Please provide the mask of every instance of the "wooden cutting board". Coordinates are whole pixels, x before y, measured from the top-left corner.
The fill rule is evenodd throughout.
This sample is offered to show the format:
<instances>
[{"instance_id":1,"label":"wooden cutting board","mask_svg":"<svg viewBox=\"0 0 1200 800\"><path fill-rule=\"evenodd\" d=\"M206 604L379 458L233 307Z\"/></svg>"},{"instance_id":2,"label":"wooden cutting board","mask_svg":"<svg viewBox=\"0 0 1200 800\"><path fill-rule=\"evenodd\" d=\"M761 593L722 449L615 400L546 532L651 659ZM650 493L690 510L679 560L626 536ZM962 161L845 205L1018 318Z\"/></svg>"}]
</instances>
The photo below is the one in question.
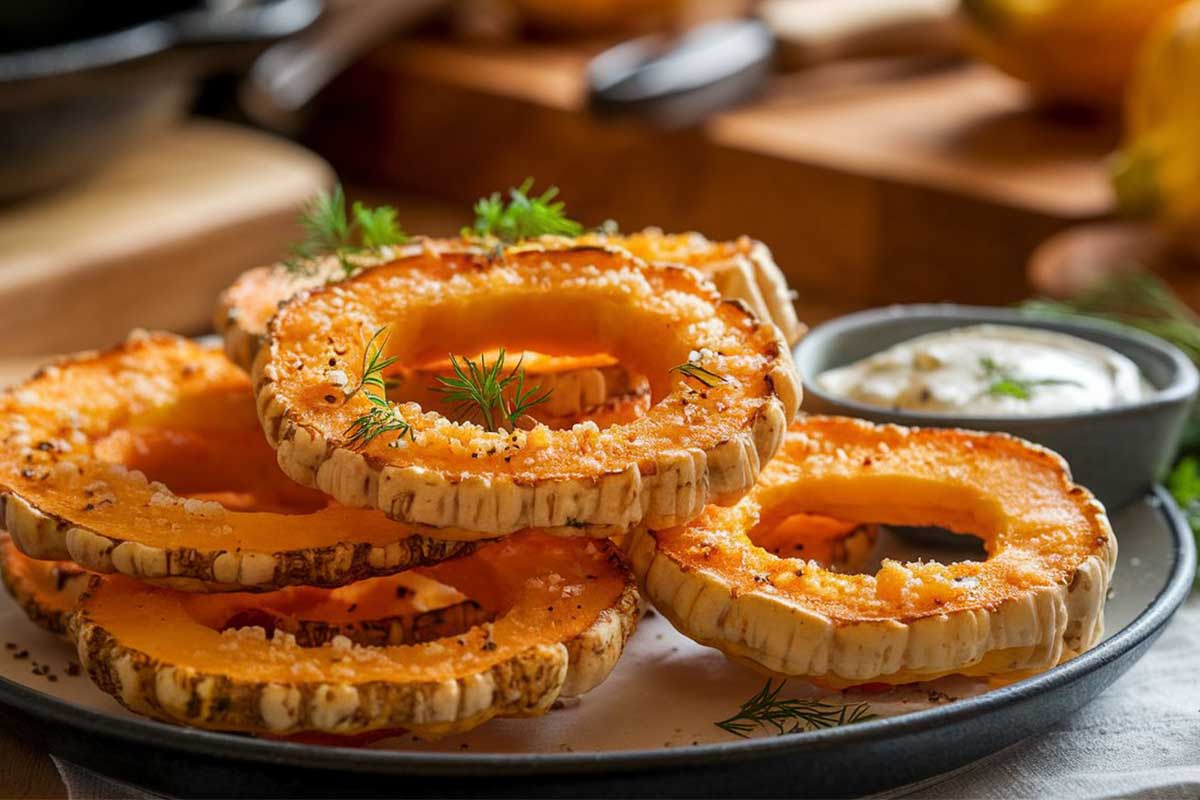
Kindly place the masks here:
<instances>
[{"instance_id":1,"label":"wooden cutting board","mask_svg":"<svg viewBox=\"0 0 1200 800\"><path fill-rule=\"evenodd\" d=\"M219 122L192 122L141 143L82 183L0 210L0 358L20 357L24 362L46 354L102 346L119 341L133 327L161 328L189 334L209 329L215 295L241 270L277 259L297 237L295 218L307 200L334 179L324 160L291 142ZM25 367L13 361L7 378Z\"/></svg>"},{"instance_id":2,"label":"wooden cutting board","mask_svg":"<svg viewBox=\"0 0 1200 800\"><path fill-rule=\"evenodd\" d=\"M1071 223L1105 217L1112 206L1103 160L1117 139L1113 125L1049 118L1035 111L1021 86L983 66L897 60L836 64L773 78L765 96L693 130L665 132L634 121L600 121L587 112L584 69L596 46L528 43L479 47L432 39L392 44L372 54L334 86L310 141L341 169L464 203L533 175L541 185L558 183L573 215L590 224L614 217L626 230L654 224L669 229L698 229L717 238L749 233L769 243L793 285L809 322L845 309L896 301L938 300L1002 304L1028 295L1024 264L1037 243Z\"/></svg>"}]
</instances>

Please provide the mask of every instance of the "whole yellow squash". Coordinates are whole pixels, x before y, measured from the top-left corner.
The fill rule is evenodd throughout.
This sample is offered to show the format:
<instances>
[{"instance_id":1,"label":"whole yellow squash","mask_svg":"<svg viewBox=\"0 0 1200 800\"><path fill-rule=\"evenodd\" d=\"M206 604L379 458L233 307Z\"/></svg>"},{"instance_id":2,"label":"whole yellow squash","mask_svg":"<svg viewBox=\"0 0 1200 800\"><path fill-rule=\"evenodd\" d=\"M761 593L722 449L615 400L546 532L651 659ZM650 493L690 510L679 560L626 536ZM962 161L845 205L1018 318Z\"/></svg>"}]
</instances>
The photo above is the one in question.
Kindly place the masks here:
<instances>
[{"instance_id":1,"label":"whole yellow squash","mask_svg":"<svg viewBox=\"0 0 1200 800\"><path fill-rule=\"evenodd\" d=\"M1157 19L1184 0L961 0L961 9L967 43L977 56L1030 85L1036 94L1047 100L1091 107L1119 107L1140 44Z\"/></svg>"},{"instance_id":2,"label":"whole yellow squash","mask_svg":"<svg viewBox=\"0 0 1200 800\"><path fill-rule=\"evenodd\" d=\"M1163 19L1148 38L1132 80L1126 103L1126 129L1124 145L1113 159L1113 177L1120 208L1126 215L1151 218L1160 222L1174 242L1200 257L1200 0L1191 0Z\"/></svg>"}]
</instances>

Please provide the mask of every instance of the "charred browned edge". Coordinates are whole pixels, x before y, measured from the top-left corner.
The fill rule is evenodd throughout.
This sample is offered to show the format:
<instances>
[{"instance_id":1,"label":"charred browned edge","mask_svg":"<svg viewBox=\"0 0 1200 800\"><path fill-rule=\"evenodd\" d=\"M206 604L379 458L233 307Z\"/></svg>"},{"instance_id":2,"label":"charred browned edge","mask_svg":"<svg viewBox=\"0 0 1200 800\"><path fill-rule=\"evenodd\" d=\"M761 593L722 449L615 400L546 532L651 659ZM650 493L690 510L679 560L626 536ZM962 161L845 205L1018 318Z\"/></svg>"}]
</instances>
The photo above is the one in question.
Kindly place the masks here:
<instances>
[{"instance_id":1,"label":"charred browned edge","mask_svg":"<svg viewBox=\"0 0 1200 800\"><path fill-rule=\"evenodd\" d=\"M370 564L369 555L378 546L363 542L340 542L325 546L279 551L268 554L275 562L272 580L263 584L239 586L239 591L266 592L290 586L310 586L320 588L335 588L367 578L384 576L468 555L487 540L465 541L443 540L412 533L394 542L407 549L407 556L388 567L376 567ZM216 577L215 563L221 556L242 551L221 549L209 551L185 546L157 548L164 551L168 567L164 578L189 578L213 585L223 583ZM65 538L67 530L78 528L110 541L100 556L106 557L118 546L129 541L96 531L41 509L26 499L21 498L42 517L55 523L55 533ZM15 492L1 490L0 495L0 521L6 517L5 503ZM341 566L346 550L351 550L348 566ZM98 564L81 564L86 569L98 569Z\"/></svg>"},{"instance_id":2,"label":"charred browned edge","mask_svg":"<svg viewBox=\"0 0 1200 800\"><path fill-rule=\"evenodd\" d=\"M609 543L608 563L624 577L624 584L617 600L609 609L617 614L621 628L619 649L622 653L625 646L637 627L641 597L637 579L628 558L614 545ZM582 634L566 642L571 663L575 663L579 658L580 649L583 645L584 636Z\"/></svg>"},{"instance_id":3,"label":"charred browned edge","mask_svg":"<svg viewBox=\"0 0 1200 800\"><path fill-rule=\"evenodd\" d=\"M98 687L135 712L166 721L232 731L266 732L272 729L260 714L262 696L272 683L234 680L225 674L204 672L161 661L146 653L123 646L113 634L90 619L84 609L72 616L70 630L78 648L80 660ZM352 685L360 698L350 715L336 722L340 732L409 727L417 713L442 686L438 681L424 681L402 684L372 681ZM562 677L559 671L533 648L488 669L497 687L495 713L501 715L537 714L545 697L555 690ZM337 685L326 681L298 681L286 686L299 692L300 719L290 731L317 730L336 732L313 720L311 711L337 690ZM183 717L165 708L158 699L156 685L158 673L167 669L183 669L182 684L191 700ZM117 666L127 658L135 686L124 687ZM201 701L205 693L214 699L208 703ZM134 696L136 704L127 703L126 696ZM515 703L506 698L521 698Z\"/></svg>"},{"instance_id":4,"label":"charred browned edge","mask_svg":"<svg viewBox=\"0 0 1200 800\"><path fill-rule=\"evenodd\" d=\"M465 600L422 612L412 611L379 617L335 621L298 617L251 604L232 612L220 630L260 627L269 639L278 631L292 635L300 647L319 647L341 636L358 645L370 647L388 647L423 643L439 638L460 635L472 628L494 621L495 615L473 600Z\"/></svg>"},{"instance_id":5,"label":"charred browned edge","mask_svg":"<svg viewBox=\"0 0 1200 800\"><path fill-rule=\"evenodd\" d=\"M4 549L0 547L0 579L9 595L16 601L31 622L50 633L63 636L67 635L68 620L73 610L63 610L51 608L41 602L35 590L17 576L9 561ZM72 578L86 579L86 572L81 570ZM7 538L0 534L0 540Z\"/></svg>"},{"instance_id":6,"label":"charred browned edge","mask_svg":"<svg viewBox=\"0 0 1200 800\"><path fill-rule=\"evenodd\" d=\"M337 636L344 636L357 645L379 647L418 644L449 636L459 635L474 627L493 621L494 615L472 600L465 600L452 605L423 612L346 622L332 622L320 620L282 620L279 629L294 636L301 647L318 647L330 642Z\"/></svg>"}]
</instances>

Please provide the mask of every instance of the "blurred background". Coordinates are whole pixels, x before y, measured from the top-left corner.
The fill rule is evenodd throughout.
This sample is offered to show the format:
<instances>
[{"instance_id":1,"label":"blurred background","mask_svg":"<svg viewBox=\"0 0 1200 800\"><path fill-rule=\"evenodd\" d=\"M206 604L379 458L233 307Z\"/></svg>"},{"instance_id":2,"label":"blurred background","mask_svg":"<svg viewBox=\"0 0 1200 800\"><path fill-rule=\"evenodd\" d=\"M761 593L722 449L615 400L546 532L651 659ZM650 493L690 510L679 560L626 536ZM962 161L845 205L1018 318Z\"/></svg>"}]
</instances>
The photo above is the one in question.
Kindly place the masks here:
<instances>
[{"instance_id":1,"label":"blurred background","mask_svg":"<svg viewBox=\"0 0 1200 800\"><path fill-rule=\"evenodd\" d=\"M295 216L313 194L341 179L350 198L393 205L408 232L451 235L469 220L474 199L533 177L539 186L558 185L571 216L590 226L612 218L624 229L698 230L715 239L748 234L769 243L794 288L801 318L811 323L857 308L903 301L953 301L997 305L1043 296L1063 301L1054 306L1165 326L1195 356L1200 344L1190 306L1200 302L1196 268L1200 244L1200 2L1173 0L260 0L165 0L110 4L71 0L1 4L0 50L0 360L12 374L51 353L115 342L135 325L204 333L216 293L241 270L281 258L296 238Z\"/></svg>"}]
</instances>

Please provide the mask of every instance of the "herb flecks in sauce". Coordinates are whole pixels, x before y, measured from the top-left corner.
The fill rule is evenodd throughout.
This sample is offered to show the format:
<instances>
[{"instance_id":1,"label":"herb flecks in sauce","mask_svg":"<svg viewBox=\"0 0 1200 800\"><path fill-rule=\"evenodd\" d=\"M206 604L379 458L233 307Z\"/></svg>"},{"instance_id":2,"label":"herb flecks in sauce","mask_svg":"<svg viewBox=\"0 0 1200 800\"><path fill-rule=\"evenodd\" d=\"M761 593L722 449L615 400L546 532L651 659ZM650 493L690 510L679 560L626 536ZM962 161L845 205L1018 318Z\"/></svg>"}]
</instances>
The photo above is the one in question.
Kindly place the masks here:
<instances>
[{"instance_id":1,"label":"herb flecks in sauce","mask_svg":"<svg viewBox=\"0 0 1200 800\"><path fill-rule=\"evenodd\" d=\"M990 381L986 390L991 396L1008 396L1023 400L1030 400L1034 390L1040 386L1066 385L1081 386L1078 381L1048 378L1030 379L1017 377L1012 370L1000 367L992 358L985 356L978 359L985 379Z\"/></svg>"}]
</instances>

